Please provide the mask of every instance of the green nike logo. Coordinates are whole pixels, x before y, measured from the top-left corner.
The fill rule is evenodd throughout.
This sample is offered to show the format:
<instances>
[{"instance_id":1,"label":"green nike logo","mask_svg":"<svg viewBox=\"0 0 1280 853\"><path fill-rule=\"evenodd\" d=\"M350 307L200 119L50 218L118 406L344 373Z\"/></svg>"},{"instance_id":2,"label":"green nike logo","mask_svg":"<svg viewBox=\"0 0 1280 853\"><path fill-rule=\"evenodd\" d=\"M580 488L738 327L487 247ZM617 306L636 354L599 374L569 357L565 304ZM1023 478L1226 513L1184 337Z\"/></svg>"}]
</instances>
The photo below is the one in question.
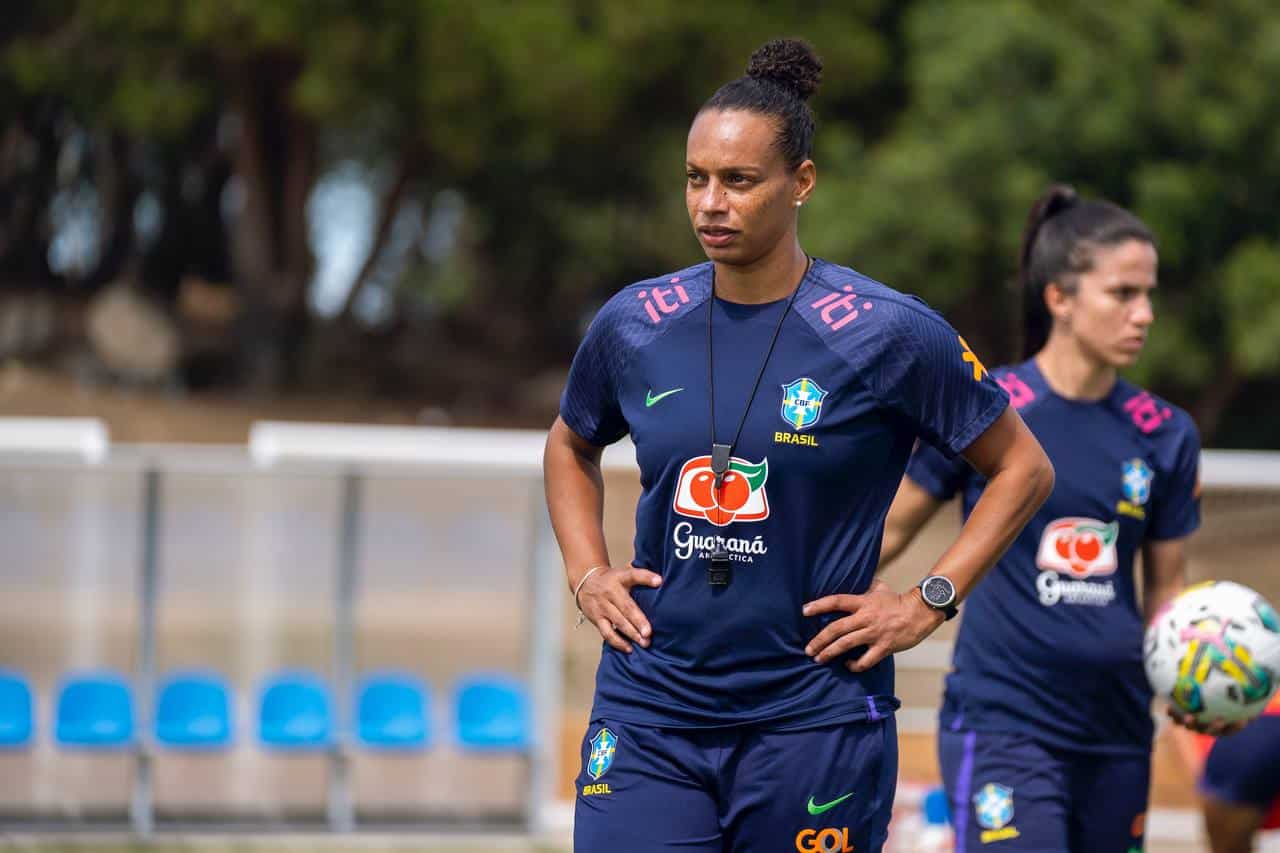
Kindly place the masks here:
<instances>
[{"instance_id":1,"label":"green nike logo","mask_svg":"<svg viewBox=\"0 0 1280 853\"><path fill-rule=\"evenodd\" d=\"M807 804L808 813L811 815L819 815L829 810L844 801L853 796L853 791L822 805L815 804L813 797L810 797Z\"/></svg>"},{"instance_id":2,"label":"green nike logo","mask_svg":"<svg viewBox=\"0 0 1280 853\"><path fill-rule=\"evenodd\" d=\"M673 394L678 393L686 389L680 388L676 388L654 396L651 389L647 392L645 403L646 407L651 407L661 400Z\"/></svg>"}]
</instances>

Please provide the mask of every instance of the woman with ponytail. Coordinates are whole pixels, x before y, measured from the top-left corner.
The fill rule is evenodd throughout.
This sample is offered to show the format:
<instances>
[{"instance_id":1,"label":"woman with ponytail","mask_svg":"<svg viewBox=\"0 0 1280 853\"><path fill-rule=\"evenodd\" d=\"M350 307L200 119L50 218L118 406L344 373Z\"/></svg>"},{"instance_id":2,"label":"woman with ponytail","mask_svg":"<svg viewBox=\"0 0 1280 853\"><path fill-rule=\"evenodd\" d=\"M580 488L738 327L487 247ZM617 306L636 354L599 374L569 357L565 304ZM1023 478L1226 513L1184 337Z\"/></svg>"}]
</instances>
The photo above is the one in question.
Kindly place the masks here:
<instances>
[{"instance_id":1,"label":"woman with ponytail","mask_svg":"<svg viewBox=\"0 0 1280 853\"><path fill-rule=\"evenodd\" d=\"M605 641L576 786L575 849L584 853L880 851L886 837L898 769L892 653L913 646L938 626L1013 538L1051 488L1053 471L1033 437L951 327L922 303L834 263L807 256L798 239L799 212L815 190L814 119L806 102L818 87L822 65L806 43L779 39L754 52L746 75L721 87L694 117L686 145L685 194L691 224L708 262L628 286L600 311L575 357L544 459L546 497L576 606ZM919 436L972 461L989 479L989 489L953 552L939 562L925 588L898 592L874 580L883 520ZM642 478L632 559L613 564L602 527L601 448L631 434Z\"/></svg>"},{"instance_id":2,"label":"woman with ponytail","mask_svg":"<svg viewBox=\"0 0 1280 853\"><path fill-rule=\"evenodd\" d=\"M972 596L957 639L939 722L939 757L953 812L958 851L976 851L997 840L1001 850L1126 853L1142 846L1152 745L1151 692L1144 674L1142 646L1145 622L1182 589L1185 579L1185 542L1199 524L1197 431L1188 414L1117 376L1138 358L1154 318L1151 297L1157 283L1157 251L1153 235L1137 217L1110 202L1080 198L1071 187L1051 186L1030 210L1022 242L1018 277L1024 299L1024 362L993 373L1054 463L1057 475L1054 491ZM960 493L966 518L989 486L982 475L923 442L915 452L886 522L881 566L895 558L943 502ZM1140 552L1143 576L1140 596L1133 569Z\"/></svg>"}]
</instances>

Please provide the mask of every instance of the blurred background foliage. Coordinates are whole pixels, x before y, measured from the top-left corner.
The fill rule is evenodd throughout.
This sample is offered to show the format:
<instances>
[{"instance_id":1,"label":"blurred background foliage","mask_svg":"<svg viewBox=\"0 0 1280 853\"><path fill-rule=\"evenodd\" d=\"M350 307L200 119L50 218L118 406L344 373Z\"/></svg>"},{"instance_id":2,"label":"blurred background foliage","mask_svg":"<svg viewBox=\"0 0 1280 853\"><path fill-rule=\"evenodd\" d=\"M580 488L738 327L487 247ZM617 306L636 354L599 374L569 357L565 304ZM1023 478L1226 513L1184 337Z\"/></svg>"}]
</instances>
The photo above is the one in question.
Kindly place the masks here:
<instances>
[{"instance_id":1,"label":"blurred background foliage","mask_svg":"<svg viewBox=\"0 0 1280 853\"><path fill-rule=\"evenodd\" d=\"M1268 0L1133 0L1125 4L1003 0L856 0L785 4L612 0L419 0L45 0L8 9L0 28L0 356L69 369L85 381L188 391L410 396L447 408L464 401L516 423L545 424L565 365L590 314L620 285L701 260L683 208L683 144L690 118L717 86L740 73L752 48L778 34L809 38L827 63L817 111L819 192L801 220L805 248L923 297L950 317L990 365L1017 358L1019 303L1012 281L1018 238L1029 203L1052 180L1131 206L1157 231L1162 259L1157 326L1134 378L1193 411L1210 445L1280 447L1280 30L1280 10Z\"/></svg>"}]
</instances>

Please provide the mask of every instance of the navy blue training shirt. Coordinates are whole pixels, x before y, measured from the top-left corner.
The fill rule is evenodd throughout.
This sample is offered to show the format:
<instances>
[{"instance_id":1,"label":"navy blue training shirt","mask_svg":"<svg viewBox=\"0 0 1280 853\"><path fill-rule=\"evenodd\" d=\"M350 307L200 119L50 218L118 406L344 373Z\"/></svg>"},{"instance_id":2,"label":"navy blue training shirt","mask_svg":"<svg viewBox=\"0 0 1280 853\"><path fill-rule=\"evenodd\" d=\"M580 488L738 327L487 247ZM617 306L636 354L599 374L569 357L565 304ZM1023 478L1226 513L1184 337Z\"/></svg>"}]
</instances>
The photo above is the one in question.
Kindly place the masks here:
<instances>
[{"instance_id":1,"label":"navy blue training shirt","mask_svg":"<svg viewBox=\"0 0 1280 853\"><path fill-rule=\"evenodd\" d=\"M944 728L1023 732L1062 749L1110 753L1147 752L1152 742L1151 693L1142 665L1144 621L1135 588L1134 559L1144 541L1182 538L1199 527L1198 473L1199 437L1188 414L1121 379L1100 402L1073 401L1054 394L1032 360L994 374L1056 467L1055 490L1006 553L966 599L940 721ZM964 518L970 514L986 482L962 459L952 459L922 443L910 460L907 475L941 501L961 492Z\"/></svg>"},{"instance_id":2,"label":"navy blue training shirt","mask_svg":"<svg viewBox=\"0 0 1280 853\"><path fill-rule=\"evenodd\" d=\"M561 405L561 417L576 434L600 447L632 434L641 472L633 563L663 575L662 587L632 590L653 628L652 645L624 654L605 645L599 667L594 716L656 726L713 727L764 722L777 729L884 716L896 709L891 659L857 676L837 662L818 666L802 652L806 643L835 616L802 617L803 603L833 593L864 593L875 575L884 519L917 436L956 454L974 441L1006 408L1009 400L950 326L927 306L851 270L816 259L800 285L742 430L719 502L711 489L706 328L713 273L710 263L626 287L599 311L575 357ZM716 440L728 444L737 426L775 328L788 302L746 305L713 300ZM729 587L709 586L706 568L717 537L723 538L734 568Z\"/></svg>"}]
</instances>

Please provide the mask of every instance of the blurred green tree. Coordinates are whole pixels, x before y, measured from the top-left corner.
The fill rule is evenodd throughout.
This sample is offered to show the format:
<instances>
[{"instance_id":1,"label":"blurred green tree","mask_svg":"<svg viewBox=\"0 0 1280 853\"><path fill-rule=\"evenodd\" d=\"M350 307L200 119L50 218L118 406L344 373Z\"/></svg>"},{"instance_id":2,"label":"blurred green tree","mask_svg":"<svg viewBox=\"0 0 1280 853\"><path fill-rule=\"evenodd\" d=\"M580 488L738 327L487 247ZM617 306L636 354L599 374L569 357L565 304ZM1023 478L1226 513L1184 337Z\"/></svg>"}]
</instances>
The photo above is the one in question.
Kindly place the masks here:
<instances>
[{"instance_id":1,"label":"blurred green tree","mask_svg":"<svg viewBox=\"0 0 1280 853\"><path fill-rule=\"evenodd\" d=\"M302 0L164 0L140 4L115 0L55 0L30 13L4 52L8 74L26 97L58 97L83 124L163 149L192 149L194 132L228 134L234 188L227 246L232 273L242 297L245 338L270 385L280 375L279 361L297 349L306 318L305 286L314 270L306 230L306 202L325 154L391 165L370 254L341 310L349 315L408 192L456 189L466 198L473 249L454 318L455 334L514 364L539 366L564 357L573 344L584 301L629 278L688 262L694 249L679 203L681 141L691 114L718 83L738 72L748 51L766 37L789 28L788 15L772 8L662 1L641 6L624 0L509 2ZM817 11L805 19L800 34L844 33L828 51L831 101L855 103L889 72L889 48L877 28L896 14L884 0L862 0Z\"/></svg>"},{"instance_id":2,"label":"blurred green tree","mask_svg":"<svg viewBox=\"0 0 1280 853\"><path fill-rule=\"evenodd\" d=\"M795 34L812 40L827 64L818 98L820 189L802 224L806 247L927 299L947 314L991 363L1017 357L1019 300L1011 285L1020 229L1030 201L1052 180L1131 206L1154 226L1161 243L1160 319L1135 378L1194 410L1209 442L1280 444L1270 420L1249 416L1280 386L1280 302L1275 211L1280 189L1280 16L1267 0L1136 0L1123 6L1011 0L811 3L800 13L767 3L594 0L362 2L358 0L50 0L5 21L0 101L46 151L51 102L94 134L96 181L117 172L113 222L122 223L142 184L128 172L138 158L159 163L175 199L194 168L207 177L195 214L167 226L165 243L224 264L242 296L244 346L265 385L284 381L308 331L306 288L314 270L306 227L306 201L326 162L356 158L387 175L370 251L340 314L349 319L405 205L450 190L463 200L464 238L448 263L410 265L401 275L400 305L427 298L435 307L429 335L413 324L390 324L422 352L457 346L483 356L495 400L517 382L567 359L590 312L623 283L699 260L682 205L682 149L690 117L718 85L740 73L749 52L767 37ZM58 158L42 155L25 174L27 197L38 199ZM222 223L216 214L227 201L238 214ZM440 390L426 379L395 387ZM0 272L11 269L0 241Z\"/></svg>"},{"instance_id":3,"label":"blurred green tree","mask_svg":"<svg viewBox=\"0 0 1280 853\"><path fill-rule=\"evenodd\" d=\"M860 156L832 156L820 208L812 212L822 250L860 265L866 272L923 295L947 314L992 361L1018 358L1020 299L1013 285L1019 236L1030 201L1051 181L1064 181L1132 208L1154 228L1160 243L1161 277L1157 325L1134 377L1190 407L1210 442L1219 439L1217 425L1248 382L1273 384L1280 375L1280 231L1275 214L1280 194L1280 14L1266 0L1226 0L1212 4L1142 0L1119 6L999 0L980 4L956 1L914 4L905 26L908 96L893 128ZM1274 427L1245 439L1276 446L1280 441Z\"/></svg>"}]
</instances>

